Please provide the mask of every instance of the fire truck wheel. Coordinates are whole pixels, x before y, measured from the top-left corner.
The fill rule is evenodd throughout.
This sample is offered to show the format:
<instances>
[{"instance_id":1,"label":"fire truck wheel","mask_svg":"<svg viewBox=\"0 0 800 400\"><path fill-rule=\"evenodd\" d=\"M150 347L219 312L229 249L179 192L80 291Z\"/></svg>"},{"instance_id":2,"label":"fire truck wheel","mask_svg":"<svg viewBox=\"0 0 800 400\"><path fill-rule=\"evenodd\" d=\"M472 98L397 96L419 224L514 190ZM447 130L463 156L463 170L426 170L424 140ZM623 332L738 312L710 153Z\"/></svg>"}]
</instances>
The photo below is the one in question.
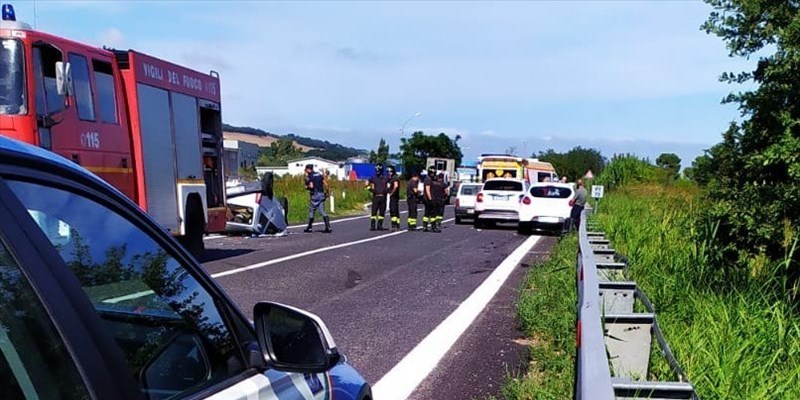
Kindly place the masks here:
<instances>
[{"instance_id":1,"label":"fire truck wheel","mask_svg":"<svg viewBox=\"0 0 800 400\"><path fill-rule=\"evenodd\" d=\"M198 206L191 206L195 203L190 202L189 207L187 207L187 218L186 235L183 239L183 243L186 248L197 260L201 261L205 250L203 238L204 230L204 219L202 213L202 209Z\"/></svg>"},{"instance_id":2,"label":"fire truck wheel","mask_svg":"<svg viewBox=\"0 0 800 400\"><path fill-rule=\"evenodd\" d=\"M285 221L288 226L289 216L289 207L288 198L284 196L280 197L279 201L282 208L283 208L285 220Z\"/></svg>"}]
</instances>

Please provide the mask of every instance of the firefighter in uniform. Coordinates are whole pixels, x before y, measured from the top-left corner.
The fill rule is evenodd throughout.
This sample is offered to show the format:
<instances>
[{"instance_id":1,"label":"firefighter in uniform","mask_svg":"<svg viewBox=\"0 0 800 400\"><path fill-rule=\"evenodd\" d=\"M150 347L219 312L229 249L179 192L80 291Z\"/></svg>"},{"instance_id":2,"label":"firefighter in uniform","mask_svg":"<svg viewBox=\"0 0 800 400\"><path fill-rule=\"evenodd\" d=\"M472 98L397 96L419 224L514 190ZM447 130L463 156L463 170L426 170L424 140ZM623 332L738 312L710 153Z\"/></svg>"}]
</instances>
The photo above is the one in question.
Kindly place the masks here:
<instances>
[{"instance_id":1,"label":"firefighter in uniform","mask_svg":"<svg viewBox=\"0 0 800 400\"><path fill-rule=\"evenodd\" d=\"M323 175L313 170L313 164L308 164L305 169L306 177L305 182L306 188L309 192L310 196L309 217L308 225L304 232L308 233L312 232L312 227L314 222L315 214L318 210L323 219L325 224L325 233L331 233L330 223L329 218L325 211L325 203L327 190L327 186Z\"/></svg>"},{"instance_id":2,"label":"firefighter in uniform","mask_svg":"<svg viewBox=\"0 0 800 400\"><path fill-rule=\"evenodd\" d=\"M407 223L409 231L417 231L417 220L418 212L417 207L422 196L419 190L420 179L418 173L413 172L407 186L407 200L408 212Z\"/></svg>"},{"instance_id":3,"label":"firefighter in uniform","mask_svg":"<svg viewBox=\"0 0 800 400\"><path fill-rule=\"evenodd\" d=\"M393 231L399 230L400 226L400 214L399 210L400 188L400 184L398 176L397 176L395 167L391 165L387 167L389 188L389 210L391 222L391 227Z\"/></svg>"},{"instance_id":4,"label":"firefighter in uniform","mask_svg":"<svg viewBox=\"0 0 800 400\"><path fill-rule=\"evenodd\" d=\"M446 196L446 185L443 174L441 173L435 176L431 189L434 206L434 214L432 224L433 225L432 232L441 232L441 226L444 212Z\"/></svg>"},{"instance_id":5,"label":"firefighter in uniform","mask_svg":"<svg viewBox=\"0 0 800 400\"><path fill-rule=\"evenodd\" d=\"M383 224L387 201L386 197L389 192L389 184L387 179L384 175L383 170L384 169L382 164L378 164L375 168L376 173L368 182L368 188L372 194L372 198L370 224L370 231L383 230Z\"/></svg>"},{"instance_id":6,"label":"firefighter in uniform","mask_svg":"<svg viewBox=\"0 0 800 400\"><path fill-rule=\"evenodd\" d=\"M433 185L435 177L435 170L433 167L429 167L427 175L424 180L424 198L425 214L423 218L423 228L424 232L428 232L435 220L435 204L433 200Z\"/></svg>"}]
</instances>

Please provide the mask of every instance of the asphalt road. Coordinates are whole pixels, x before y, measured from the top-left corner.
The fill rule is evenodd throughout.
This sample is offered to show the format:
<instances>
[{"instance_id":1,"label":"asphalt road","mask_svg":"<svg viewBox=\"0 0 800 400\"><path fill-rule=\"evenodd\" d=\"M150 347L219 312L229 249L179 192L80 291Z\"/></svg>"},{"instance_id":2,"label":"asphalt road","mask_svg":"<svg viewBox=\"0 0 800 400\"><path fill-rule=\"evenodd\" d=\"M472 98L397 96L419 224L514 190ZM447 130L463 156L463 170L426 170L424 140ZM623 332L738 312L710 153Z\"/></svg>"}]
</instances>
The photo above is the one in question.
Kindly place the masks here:
<instances>
[{"instance_id":1,"label":"asphalt road","mask_svg":"<svg viewBox=\"0 0 800 400\"><path fill-rule=\"evenodd\" d=\"M472 323L409 397L416 399L467 399L499 394L499 388L509 372L515 372L524 360L524 346L516 344L520 334L516 329L514 310L518 288L526 270L533 260L545 256L556 239L549 237L528 240L511 228L476 231L469 225L453 225L453 207L447 207L443 233L368 231L369 219L353 218L335 222L332 234L323 234L319 225L314 233L304 234L301 227L290 228L287 237L229 237L206 240L207 261L203 264L248 315L257 301L271 300L304 308L321 316L330 329L341 351L372 385L379 383L407 355L477 290L506 258L524 243L535 243L519 264L514 261L509 277ZM404 372L393 370L391 376Z\"/></svg>"}]
</instances>

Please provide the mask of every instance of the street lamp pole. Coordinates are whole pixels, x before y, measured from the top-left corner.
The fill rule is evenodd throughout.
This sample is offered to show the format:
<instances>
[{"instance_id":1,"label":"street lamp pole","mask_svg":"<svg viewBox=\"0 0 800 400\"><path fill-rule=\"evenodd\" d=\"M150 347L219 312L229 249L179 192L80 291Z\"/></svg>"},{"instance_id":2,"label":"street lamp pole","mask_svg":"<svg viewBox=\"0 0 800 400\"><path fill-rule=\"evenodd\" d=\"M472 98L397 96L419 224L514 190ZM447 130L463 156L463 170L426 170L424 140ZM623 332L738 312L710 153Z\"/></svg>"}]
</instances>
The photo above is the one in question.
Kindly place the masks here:
<instances>
[{"instance_id":1,"label":"street lamp pole","mask_svg":"<svg viewBox=\"0 0 800 400\"><path fill-rule=\"evenodd\" d=\"M416 112L415 114L402 123L400 130L400 135L403 136L404 134L404 129L406 125L414 119L422 115L422 113L420 112Z\"/></svg>"}]
</instances>

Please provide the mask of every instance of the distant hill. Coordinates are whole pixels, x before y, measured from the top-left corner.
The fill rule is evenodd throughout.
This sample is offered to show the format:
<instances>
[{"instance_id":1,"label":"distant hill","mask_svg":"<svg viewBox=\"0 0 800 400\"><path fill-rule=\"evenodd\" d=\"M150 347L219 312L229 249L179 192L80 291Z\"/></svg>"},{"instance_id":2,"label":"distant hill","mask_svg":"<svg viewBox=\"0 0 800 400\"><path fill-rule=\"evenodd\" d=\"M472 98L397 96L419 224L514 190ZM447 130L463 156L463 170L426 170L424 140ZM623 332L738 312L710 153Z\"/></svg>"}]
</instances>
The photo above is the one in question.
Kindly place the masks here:
<instances>
[{"instance_id":1,"label":"distant hill","mask_svg":"<svg viewBox=\"0 0 800 400\"><path fill-rule=\"evenodd\" d=\"M330 142L291 134L281 135L267 132L258 128L246 127L239 127L226 124L223 124L223 131L236 134L238 140L247 141L246 136L242 136L242 134L258 136L258 139L253 138L253 142L263 147L268 147L270 143L282 138L292 139L296 146L308 155L321 157L335 161L343 161L351 157L367 154L368 151L361 149L357 149Z\"/></svg>"}]
</instances>

